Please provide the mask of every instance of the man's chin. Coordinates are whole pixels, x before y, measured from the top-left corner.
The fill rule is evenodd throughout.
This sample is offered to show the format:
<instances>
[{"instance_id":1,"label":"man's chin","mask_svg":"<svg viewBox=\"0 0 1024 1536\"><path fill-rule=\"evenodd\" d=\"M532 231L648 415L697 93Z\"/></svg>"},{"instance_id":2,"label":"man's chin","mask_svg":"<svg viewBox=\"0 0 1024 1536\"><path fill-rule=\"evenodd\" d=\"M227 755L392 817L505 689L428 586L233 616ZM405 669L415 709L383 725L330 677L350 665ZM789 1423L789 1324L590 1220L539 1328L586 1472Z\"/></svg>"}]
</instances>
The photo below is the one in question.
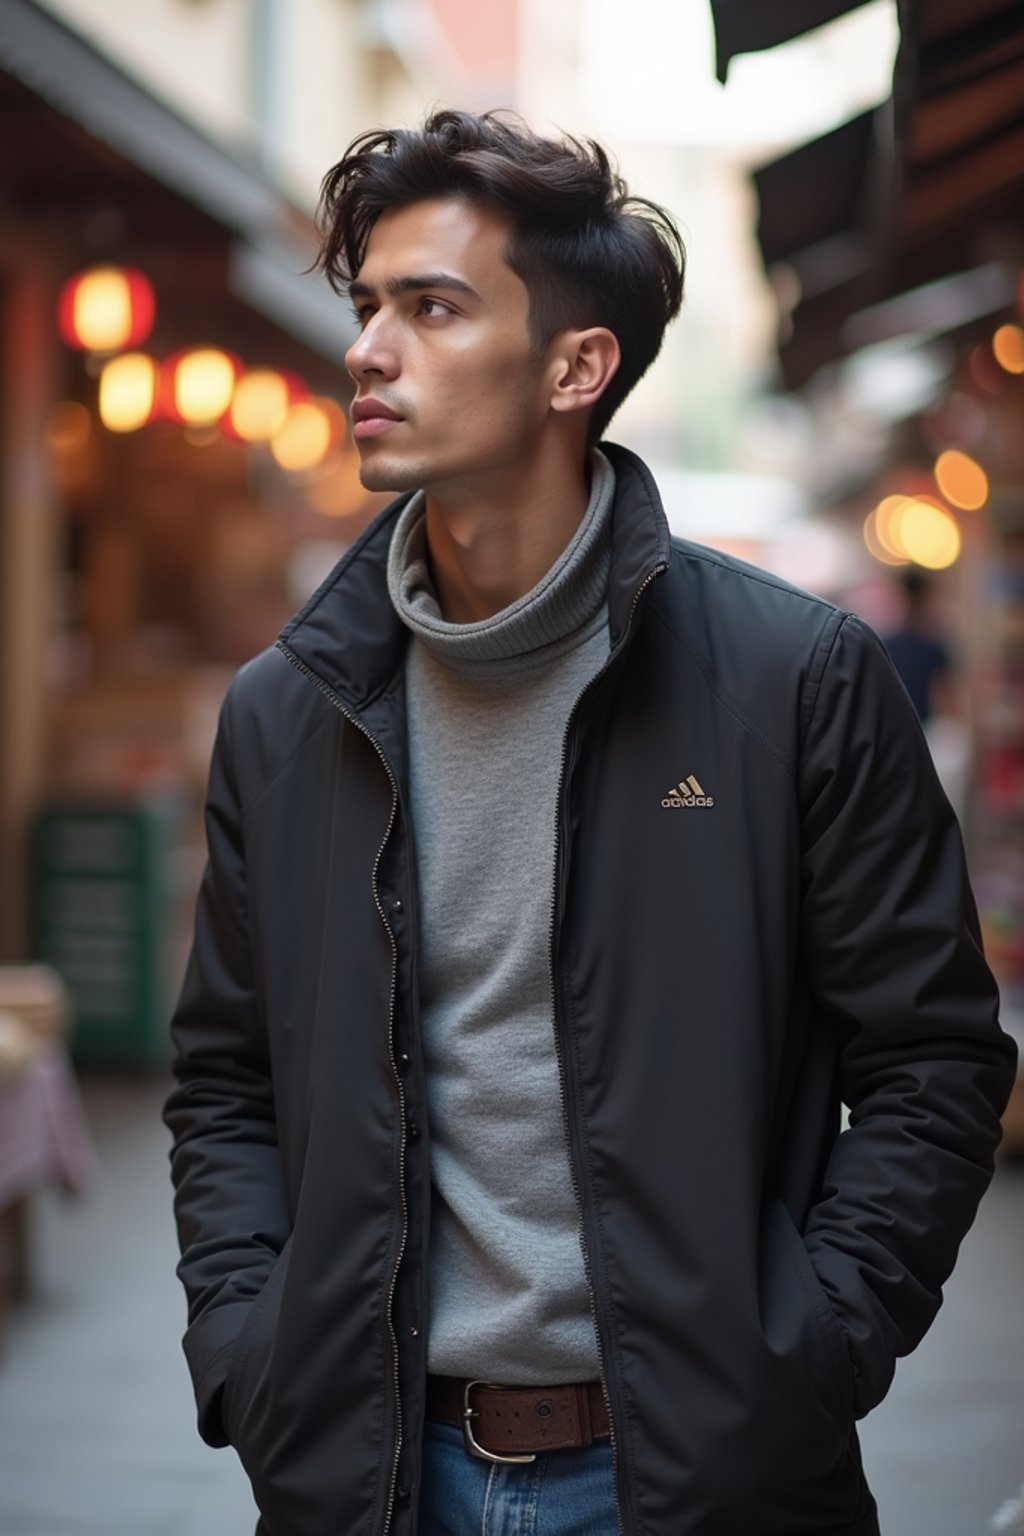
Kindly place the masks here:
<instances>
[{"instance_id":1,"label":"man's chin","mask_svg":"<svg viewBox=\"0 0 1024 1536\"><path fill-rule=\"evenodd\" d=\"M383 455L377 456L371 455L361 461L360 481L365 490L377 492L402 492L419 488L420 474L413 468L388 459Z\"/></svg>"}]
</instances>

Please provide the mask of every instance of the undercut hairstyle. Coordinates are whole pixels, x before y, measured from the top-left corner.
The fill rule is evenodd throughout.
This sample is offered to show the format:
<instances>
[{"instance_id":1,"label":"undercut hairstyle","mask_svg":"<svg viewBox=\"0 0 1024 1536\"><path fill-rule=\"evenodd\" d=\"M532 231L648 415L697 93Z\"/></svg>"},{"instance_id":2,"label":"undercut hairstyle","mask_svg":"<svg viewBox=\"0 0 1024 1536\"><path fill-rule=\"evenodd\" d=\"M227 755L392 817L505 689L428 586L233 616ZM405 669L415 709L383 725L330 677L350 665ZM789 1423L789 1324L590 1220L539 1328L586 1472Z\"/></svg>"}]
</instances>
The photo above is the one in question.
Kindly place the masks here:
<instances>
[{"instance_id":1,"label":"undercut hairstyle","mask_svg":"<svg viewBox=\"0 0 1024 1536\"><path fill-rule=\"evenodd\" d=\"M617 409L659 354L666 326L678 314L683 298L686 249L671 213L651 201L632 195L599 143L566 135L557 140L538 136L516 115L491 111L478 115L448 108L430 114L421 130L372 130L358 136L323 180L317 212L323 243L316 263L337 293L344 293L361 268L373 226L383 213L428 199L459 198L508 216L514 229L506 254L507 263L528 289L530 341L540 355L561 330L606 327L615 334L621 350L621 364L591 412L588 441L596 444Z\"/></svg>"}]
</instances>

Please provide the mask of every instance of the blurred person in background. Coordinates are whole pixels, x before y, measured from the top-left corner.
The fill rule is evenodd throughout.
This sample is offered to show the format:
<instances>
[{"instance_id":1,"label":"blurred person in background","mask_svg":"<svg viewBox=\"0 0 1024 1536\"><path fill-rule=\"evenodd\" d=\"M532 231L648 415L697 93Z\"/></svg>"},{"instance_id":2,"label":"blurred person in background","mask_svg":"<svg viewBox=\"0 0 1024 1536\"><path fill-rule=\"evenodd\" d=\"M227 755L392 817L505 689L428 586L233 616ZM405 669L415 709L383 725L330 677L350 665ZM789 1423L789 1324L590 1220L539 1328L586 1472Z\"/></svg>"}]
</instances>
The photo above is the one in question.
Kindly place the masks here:
<instances>
[{"instance_id":1,"label":"blurred person in background","mask_svg":"<svg viewBox=\"0 0 1024 1536\"><path fill-rule=\"evenodd\" d=\"M539 137L513 117L440 111L421 130L365 133L324 179L322 267L354 304L360 329L347 357L364 485L399 493L268 651L241 670L224 703L208 796L209 853L189 970L174 1021L176 1086L166 1106L189 1321L184 1341L206 1441L234 1445L251 1479L265 1536L427 1536L495 1530L574 1536L877 1536L877 1515L861 1467L854 1422L886 1394L896 1364L924 1335L989 1177L1015 1061L980 944L958 830L885 651L858 619L740 562L670 537L654 479L641 459L603 438L614 411L653 361L682 300L684 252L669 214L629 194L597 144Z\"/></svg>"},{"instance_id":2,"label":"blurred person in background","mask_svg":"<svg viewBox=\"0 0 1024 1536\"><path fill-rule=\"evenodd\" d=\"M900 570L896 579L901 597L901 611L896 628L883 633L882 640L923 725L936 714L955 715L958 711L952 698L950 653L939 633L932 613L931 588L923 571L914 565Z\"/></svg>"},{"instance_id":3,"label":"blurred person in background","mask_svg":"<svg viewBox=\"0 0 1024 1536\"><path fill-rule=\"evenodd\" d=\"M880 636L921 722L941 784L958 817L964 816L970 769L970 737L954 662L935 612L933 587L924 571L913 565L900 569L895 579L901 605L897 625Z\"/></svg>"}]
</instances>

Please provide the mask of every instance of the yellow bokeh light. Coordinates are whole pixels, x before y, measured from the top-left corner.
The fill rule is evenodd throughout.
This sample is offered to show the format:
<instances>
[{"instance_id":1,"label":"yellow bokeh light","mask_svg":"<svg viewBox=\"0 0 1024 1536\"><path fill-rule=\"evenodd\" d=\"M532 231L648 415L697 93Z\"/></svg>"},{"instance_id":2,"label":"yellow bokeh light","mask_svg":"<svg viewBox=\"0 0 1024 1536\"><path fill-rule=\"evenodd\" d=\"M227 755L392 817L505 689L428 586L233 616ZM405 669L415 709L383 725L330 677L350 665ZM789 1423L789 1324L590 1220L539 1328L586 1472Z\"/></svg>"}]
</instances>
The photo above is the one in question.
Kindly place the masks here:
<instances>
[{"instance_id":1,"label":"yellow bokeh light","mask_svg":"<svg viewBox=\"0 0 1024 1536\"><path fill-rule=\"evenodd\" d=\"M1013 374L1024 374L1024 329L1015 324L1007 324L998 328L992 339L992 348L995 358L1003 369Z\"/></svg>"},{"instance_id":2,"label":"yellow bokeh light","mask_svg":"<svg viewBox=\"0 0 1024 1536\"><path fill-rule=\"evenodd\" d=\"M960 529L952 515L929 500L907 497L894 520L894 532L902 549L910 560L923 567L935 570L947 568L955 562L961 551Z\"/></svg>"},{"instance_id":3,"label":"yellow bokeh light","mask_svg":"<svg viewBox=\"0 0 1024 1536\"><path fill-rule=\"evenodd\" d=\"M113 432L128 432L136 430L145 424L153 410L156 386L156 366L152 358L142 353L126 353L104 364L99 381L99 414L104 425Z\"/></svg>"},{"instance_id":4,"label":"yellow bokeh light","mask_svg":"<svg viewBox=\"0 0 1024 1536\"><path fill-rule=\"evenodd\" d=\"M361 462L357 452L350 451L341 455L334 455L325 462L307 489L307 499L316 511L326 516L346 517L359 510L366 498L366 492L360 480Z\"/></svg>"},{"instance_id":5,"label":"yellow bokeh light","mask_svg":"<svg viewBox=\"0 0 1024 1536\"><path fill-rule=\"evenodd\" d=\"M271 439L271 448L274 458L283 469L297 472L315 467L325 458L331 445L331 421L323 407L317 401L303 401L292 405L283 424Z\"/></svg>"},{"instance_id":6,"label":"yellow bokeh light","mask_svg":"<svg viewBox=\"0 0 1024 1536\"><path fill-rule=\"evenodd\" d=\"M881 563L894 566L907 564L906 557L894 553L882 539L880 534L878 516L879 509L875 508L866 516L863 532L864 542L870 554ZM901 502L905 498L899 498Z\"/></svg>"},{"instance_id":7,"label":"yellow bokeh light","mask_svg":"<svg viewBox=\"0 0 1024 1536\"><path fill-rule=\"evenodd\" d=\"M287 417L289 405L288 384L282 375L270 369L257 369L246 373L239 381L235 388L231 406L231 424L238 436L249 442L268 441L281 429Z\"/></svg>"},{"instance_id":8,"label":"yellow bokeh light","mask_svg":"<svg viewBox=\"0 0 1024 1536\"><path fill-rule=\"evenodd\" d=\"M215 422L229 407L234 389L235 373L234 365L227 354L215 348L200 348L187 353L180 359L174 373L174 405L179 416L188 424L205 425Z\"/></svg>"},{"instance_id":9,"label":"yellow bokeh light","mask_svg":"<svg viewBox=\"0 0 1024 1536\"><path fill-rule=\"evenodd\" d=\"M988 497L989 489L988 479L982 467L966 453L958 450L947 450L940 454L935 464L934 471L937 483L945 498L956 507L967 510L976 510L983 506Z\"/></svg>"},{"instance_id":10,"label":"yellow bokeh light","mask_svg":"<svg viewBox=\"0 0 1024 1536\"><path fill-rule=\"evenodd\" d=\"M898 540L897 525L897 516L908 498L905 494L893 494L882 499L873 511L873 533L878 543L889 558L889 563L905 563L906 556Z\"/></svg>"},{"instance_id":11,"label":"yellow bokeh light","mask_svg":"<svg viewBox=\"0 0 1024 1536\"><path fill-rule=\"evenodd\" d=\"M347 438L347 418L345 412L335 399L323 396L316 396L316 402L326 414L330 428L332 445L344 443Z\"/></svg>"},{"instance_id":12,"label":"yellow bokeh light","mask_svg":"<svg viewBox=\"0 0 1024 1536\"><path fill-rule=\"evenodd\" d=\"M131 336L133 325L131 288L125 274L120 268L96 268L82 277L75 288L73 308L73 325L80 344L90 350L101 352L116 350Z\"/></svg>"}]
</instances>

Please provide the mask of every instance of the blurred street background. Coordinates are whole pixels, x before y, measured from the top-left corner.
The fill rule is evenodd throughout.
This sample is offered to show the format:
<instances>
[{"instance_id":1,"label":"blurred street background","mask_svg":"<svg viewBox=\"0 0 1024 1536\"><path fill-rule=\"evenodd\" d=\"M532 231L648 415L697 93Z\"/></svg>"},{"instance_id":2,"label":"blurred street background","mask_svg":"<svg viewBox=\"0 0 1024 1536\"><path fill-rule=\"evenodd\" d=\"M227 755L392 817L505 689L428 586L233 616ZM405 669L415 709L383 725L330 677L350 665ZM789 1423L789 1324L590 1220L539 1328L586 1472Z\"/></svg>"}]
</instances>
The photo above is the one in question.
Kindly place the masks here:
<instances>
[{"instance_id":1,"label":"blurred street background","mask_svg":"<svg viewBox=\"0 0 1024 1536\"><path fill-rule=\"evenodd\" d=\"M964 833L989 957L1003 988L1006 1024L1024 1045L1024 5L1008 0L440 0L0 0L0 1521L1 1536L251 1536L256 1514L235 1458L200 1444L179 1339L184 1325L160 1106L168 1085L167 1019L181 975L203 859L202 796L218 706L234 669L267 644L387 499L364 492L346 425L349 309L312 273L318 183L360 130L418 123L432 106L515 107L538 129L597 136L612 149L631 188L675 212L689 253L685 313L610 431L651 463L676 533L740 555L857 612L883 635L915 704ZM931 1335L862 1432L886 1536L973 1536L994 1528L1023 1532L1024 1372L1024 1078L1007 1113L1001 1164Z\"/></svg>"}]
</instances>

